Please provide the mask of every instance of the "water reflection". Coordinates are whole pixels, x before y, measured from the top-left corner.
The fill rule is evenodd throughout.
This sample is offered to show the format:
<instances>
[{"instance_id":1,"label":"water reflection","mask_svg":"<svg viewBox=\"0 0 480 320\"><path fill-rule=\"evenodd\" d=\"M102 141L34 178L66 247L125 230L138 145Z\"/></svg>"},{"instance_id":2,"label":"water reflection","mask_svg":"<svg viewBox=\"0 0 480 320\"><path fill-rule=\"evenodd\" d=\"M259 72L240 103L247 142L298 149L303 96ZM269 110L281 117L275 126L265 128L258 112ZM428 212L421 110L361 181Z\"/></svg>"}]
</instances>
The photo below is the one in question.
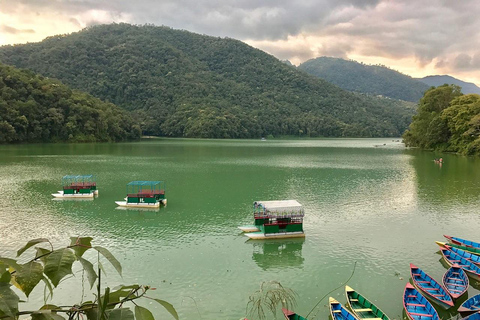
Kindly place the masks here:
<instances>
[{"instance_id":1,"label":"water reflection","mask_svg":"<svg viewBox=\"0 0 480 320\"><path fill-rule=\"evenodd\" d=\"M302 248L306 238L299 238L297 239L255 240L247 240L246 243L253 246L252 260L263 270L273 269L294 268L302 267L304 260L302 253Z\"/></svg>"}]
</instances>

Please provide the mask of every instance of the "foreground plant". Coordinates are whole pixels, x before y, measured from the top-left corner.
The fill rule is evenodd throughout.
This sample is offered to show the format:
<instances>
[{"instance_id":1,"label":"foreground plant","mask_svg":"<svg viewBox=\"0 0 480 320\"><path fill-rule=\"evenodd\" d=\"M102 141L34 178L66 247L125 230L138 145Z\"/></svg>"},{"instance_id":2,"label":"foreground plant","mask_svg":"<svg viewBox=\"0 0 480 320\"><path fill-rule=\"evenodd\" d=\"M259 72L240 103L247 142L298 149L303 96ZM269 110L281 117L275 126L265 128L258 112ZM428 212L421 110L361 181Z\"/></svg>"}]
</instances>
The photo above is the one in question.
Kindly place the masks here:
<instances>
[{"instance_id":1,"label":"foreground plant","mask_svg":"<svg viewBox=\"0 0 480 320\"><path fill-rule=\"evenodd\" d=\"M292 309L296 304L296 293L291 289L282 286L280 282L276 281L261 282L259 290L249 297L249 301L247 305L247 314L252 318L257 318L262 320L266 318L265 310L267 310L271 312L276 319L276 312L279 305L287 309Z\"/></svg>"},{"instance_id":2,"label":"foreground plant","mask_svg":"<svg viewBox=\"0 0 480 320\"><path fill-rule=\"evenodd\" d=\"M50 241L44 238L31 240L23 247L17 251L17 259L7 258L0 256L0 319L17 319L22 315L30 315L33 320L52 320L77 319L100 320L154 320L152 313L147 309L138 305L136 300L141 298L155 301L162 305L174 318L178 320L177 312L171 304L166 301L146 296L149 286L136 285L121 286L112 290L108 286L102 293L101 282L101 275L103 268L99 256L105 257L121 276L122 270L121 263L105 248L98 246L92 246L90 237L72 237L70 246L55 249ZM95 297L94 301L89 301L70 306L57 306L46 302L53 299L53 291L66 276L73 274L72 267L75 262L79 262L82 274L86 276L91 291L96 283L96 292L92 292ZM38 310L32 311L23 311L19 310L20 297L11 289L12 285L18 288L28 297L34 288L42 282L45 286L44 297L45 305ZM16 260L28 249L39 244L47 245L47 248L36 246L34 257L26 263L21 264ZM97 262L98 268L96 272L93 263L83 257L84 253L89 250L97 251ZM127 303L134 304L134 311L131 310ZM83 282L82 284L82 298L83 296Z\"/></svg>"}]
</instances>

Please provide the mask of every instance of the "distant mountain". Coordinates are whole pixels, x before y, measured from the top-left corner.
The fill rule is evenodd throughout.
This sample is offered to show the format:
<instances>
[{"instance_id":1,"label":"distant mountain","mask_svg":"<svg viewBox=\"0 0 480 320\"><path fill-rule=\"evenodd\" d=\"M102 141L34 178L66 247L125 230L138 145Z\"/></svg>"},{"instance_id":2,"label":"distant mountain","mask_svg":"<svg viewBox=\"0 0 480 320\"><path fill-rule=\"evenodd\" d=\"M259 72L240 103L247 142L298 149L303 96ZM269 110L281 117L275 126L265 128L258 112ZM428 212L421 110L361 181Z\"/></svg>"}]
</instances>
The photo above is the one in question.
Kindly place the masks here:
<instances>
[{"instance_id":1,"label":"distant mountain","mask_svg":"<svg viewBox=\"0 0 480 320\"><path fill-rule=\"evenodd\" d=\"M73 34L49 37L42 42L0 47L0 62L30 69L45 76L59 79L70 86L87 92L133 112L142 119L143 133L150 135L219 138L255 138L268 135L347 136L367 137L378 136L400 136L408 126L415 111L407 104L389 99L379 99L345 91L334 85L301 72L266 53L237 40L206 36L164 27L113 24L94 26Z\"/></svg>"},{"instance_id":2,"label":"distant mountain","mask_svg":"<svg viewBox=\"0 0 480 320\"><path fill-rule=\"evenodd\" d=\"M140 127L126 111L110 103L106 103L88 94L71 89L57 80L45 78L36 74L29 70L21 70L0 63L0 143L37 142L57 142L61 141L76 142L119 141L139 139L141 134Z\"/></svg>"},{"instance_id":3,"label":"distant mountain","mask_svg":"<svg viewBox=\"0 0 480 320\"><path fill-rule=\"evenodd\" d=\"M464 94L480 94L480 88L473 83L467 82L460 80L448 75L435 75L431 76L427 76L423 78L416 79L430 86L434 86L437 87L446 84L452 84L457 85L461 87Z\"/></svg>"},{"instance_id":4,"label":"distant mountain","mask_svg":"<svg viewBox=\"0 0 480 320\"><path fill-rule=\"evenodd\" d=\"M298 66L299 69L332 83L346 90L374 95L378 95L417 103L429 86L411 77L398 72L381 65L368 65L354 61L328 57L319 57L305 62Z\"/></svg>"}]
</instances>

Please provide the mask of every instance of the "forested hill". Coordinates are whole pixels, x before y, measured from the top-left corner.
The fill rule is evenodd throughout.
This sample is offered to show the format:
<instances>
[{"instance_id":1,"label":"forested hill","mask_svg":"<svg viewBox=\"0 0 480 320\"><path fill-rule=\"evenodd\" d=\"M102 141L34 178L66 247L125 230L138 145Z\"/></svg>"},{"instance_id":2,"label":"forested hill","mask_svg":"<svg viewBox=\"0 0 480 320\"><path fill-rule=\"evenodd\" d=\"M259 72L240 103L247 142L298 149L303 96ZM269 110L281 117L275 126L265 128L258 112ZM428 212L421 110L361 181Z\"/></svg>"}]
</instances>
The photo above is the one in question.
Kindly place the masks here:
<instances>
[{"instance_id":1,"label":"forested hill","mask_svg":"<svg viewBox=\"0 0 480 320\"><path fill-rule=\"evenodd\" d=\"M446 75L433 75L431 76L427 76L423 78L416 79L430 86L434 86L436 87L441 86L445 84L451 84L455 85L460 86L464 94L480 94L480 88L473 83L463 81L453 77Z\"/></svg>"},{"instance_id":2,"label":"forested hill","mask_svg":"<svg viewBox=\"0 0 480 320\"><path fill-rule=\"evenodd\" d=\"M47 142L68 141L73 142L120 141L140 138L140 128L125 111L110 103L106 103L88 94L72 90L58 81L43 78L28 70L21 70L0 63L0 143L31 142Z\"/></svg>"},{"instance_id":3,"label":"forested hill","mask_svg":"<svg viewBox=\"0 0 480 320\"><path fill-rule=\"evenodd\" d=\"M328 57L320 57L318 58L309 60L298 66L298 68L310 74L326 80L346 90L374 95L380 95L396 99L414 102L418 102L428 88L430 86L408 76L383 66L377 65L368 65L354 61Z\"/></svg>"},{"instance_id":4,"label":"forested hill","mask_svg":"<svg viewBox=\"0 0 480 320\"><path fill-rule=\"evenodd\" d=\"M74 34L47 38L43 42L0 47L0 62L31 69L45 76L54 77L75 88L83 90L126 109L132 110L143 119L142 127L145 134L157 135L219 138L251 138L270 135L351 136L398 136L407 128L414 110L397 101L386 99L376 99L345 91L333 85L292 68L270 55L236 40L206 36L164 27L113 24L91 27Z\"/></svg>"}]
</instances>

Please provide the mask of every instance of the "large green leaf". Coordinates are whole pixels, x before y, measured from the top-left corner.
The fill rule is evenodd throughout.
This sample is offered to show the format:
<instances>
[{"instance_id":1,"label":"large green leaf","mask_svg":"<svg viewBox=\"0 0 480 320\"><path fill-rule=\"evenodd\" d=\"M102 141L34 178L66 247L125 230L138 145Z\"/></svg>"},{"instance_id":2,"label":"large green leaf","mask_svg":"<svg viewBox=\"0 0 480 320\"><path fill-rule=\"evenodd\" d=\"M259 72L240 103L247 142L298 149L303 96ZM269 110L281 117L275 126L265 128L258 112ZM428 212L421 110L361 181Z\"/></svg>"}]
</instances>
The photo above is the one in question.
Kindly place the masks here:
<instances>
[{"instance_id":1,"label":"large green leaf","mask_svg":"<svg viewBox=\"0 0 480 320\"><path fill-rule=\"evenodd\" d=\"M49 278L54 286L57 287L61 279L70 274L72 274L72 265L75 260L75 255L72 249L67 248L64 248L53 251L50 255L47 256L44 271L45 275Z\"/></svg>"},{"instance_id":2,"label":"large green leaf","mask_svg":"<svg viewBox=\"0 0 480 320\"><path fill-rule=\"evenodd\" d=\"M154 300L163 306L176 320L180 320L179 319L178 315L175 309L172 304L169 303L163 300L159 299L154 299L153 297L153 301Z\"/></svg>"},{"instance_id":3,"label":"large green leaf","mask_svg":"<svg viewBox=\"0 0 480 320\"><path fill-rule=\"evenodd\" d=\"M18 310L19 297L10 289L10 284L4 283L0 283L0 311L4 313L6 315L11 317L15 317Z\"/></svg>"},{"instance_id":4,"label":"large green leaf","mask_svg":"<svg viewBox=\"0 0 480 320\"><path fill-rule=\"evenodd\" d=\"M45 310L40 310L31 314L31 316L32 320L64 320L66 319L56 313L48 309L43 309Z\"/></svg>"},{"instance_id":5,"label":"large green leaf","mask_svg":"<svg viewBox=\"0 0 480 320\"><path fill-rule=\"evenodd\" d=\"M6 284L10 283L11 277L10 271L6 270L2 273L0 273L0 283L6 283Z\"/></svg>"},{"instance_id":6,"label":"large green leaf","mask_svg":"<svg viewBox=\"0 0 480 320\"><path fill-rule=\"evenodd\" d=\"M133 285L131 286L123 286L121 287L117 290L110 293L109 294L109 301L112 302L118 302L122 299L128 296L134 289L138 289L140 287L137 285Z\"/></svg>"},{"instance_id":7,"label":"large green leaf","mask_svg":"<svg viewBox=\"0 0 480 320\"><path fill-rule=\"evenodd\" d=\"M120 275L122 275L122 269L121 265L117 259L105 248L98 246L94 246L96 247L92 247L96 250L101 254L110 262Z\"/></svg>"},{"instance_id":8,"label":"large green leaf","mask_svg":"<svg viewBox=\"0 0 480 320\"><path fill-rule=\"evenodd\" d=\"M108 319L111 320L135 320L133 312L128 308L119 308L115 309L109 310L107 311Z\"/></svg>"},{"instance_id":9,"label":"large green leaf","mask_svg":"<svg viewBox=\"0 0 480 320\"><path fill-rule=\"evenodd\" d=\"M8 258L0 258L0 263L9 267L15 270L18 270L20 267L16 260Z\"/></svg>"},{"instance_id":10,"label":"large green leaf","mask_svg":"<svg viewBox=\"0 0 480 320\"><path fill-rule=\"evenodd\" d=\"M49 253L53 251L50 251L50 250L38 247L36 247L36 254L35 259L39 259L45 264Z\"/></svg>"},{"instance_id":11,"label":"large green leaf","mask_svg":"<svg viewBox=\"0 0 480 320\"><path fill-rule=\"evenodd\" d=\"M72 248L75 252L77 256L78 257L82 257L85 252L86 251L92 247L91 244L91 240L94 238L88 237L71 237L71 242L70 246L74 246Z\"/></svg>"},{"instance_id":12,"label":"large green leaf","mask_svg":"<svg viewBox=\"0 0 480 320\"><path fill-rule=\"evenodd\" d=\"M40 263L33 261L30 262L20 266L21 267L15 271L14 275L14 279L17 287L19 287L25 294L28 297L31 292L38 283L42 280L43 276L43 267Z\"/></svg>"},{"instance_id":13,"label":"large green leaf","mask_svg":"<svg viewBox=\"0 0 480 320\"><path fill-rule=\"evenodd\" d=\"M136 305L135 308L135 316L136 320L154 320L153 314L147 309L143 307Z\"/></svg>"},{"instance_id":14,"label":"large green leaf","mask_svg":"<svg viewBox=\"0 0 480 320\"><path fill-rule=\"evenodd\" d=\"M39 239L34 239L29 241L25 246L17 251L17 257L19 256L28 249L33 246L39 243L48 242L49 242L49 240L45 238L37 238Z\"/></svg>"},{"instance_id":15,"label":"large green leaf","mask_svg":"<svg viewBox=\"0 0 480 320\"><path fill-rule=\"evenodd\" d=\"M87 278L89 282L90 286L90 290L92 288L95 283L96 279L98 278L97 274L94 269L93 264L89 261L83 258L79 257L78 258L78 259L82 265L84 270L87 274Z\"/></svg>"}]
</instances>

